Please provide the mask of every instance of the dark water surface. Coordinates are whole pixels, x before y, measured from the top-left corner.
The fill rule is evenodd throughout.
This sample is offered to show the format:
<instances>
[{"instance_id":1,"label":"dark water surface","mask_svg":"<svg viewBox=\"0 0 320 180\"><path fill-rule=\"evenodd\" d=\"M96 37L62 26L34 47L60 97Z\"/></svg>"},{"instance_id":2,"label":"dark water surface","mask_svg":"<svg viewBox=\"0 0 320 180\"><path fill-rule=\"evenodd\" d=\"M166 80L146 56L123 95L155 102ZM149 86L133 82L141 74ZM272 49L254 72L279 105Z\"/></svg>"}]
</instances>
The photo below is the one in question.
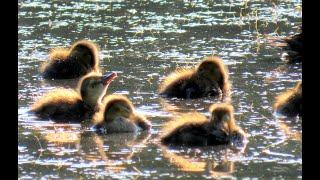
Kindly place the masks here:
<instances>
[{"instance_id":1,"label":"dark water surface","mask_svg":"<svg viewBox=\"0 0 320 180\"><path fill-rule=\"evenodd\" d=\"M18 54L18 80L19 86L18 119L18 172L21 179L37 179L41 177L53 179L68 178L151 178L155 179L182 178L269 178L274 177L288 179L301 178L302 172L301 119L284 119L274 115L272 107L275 96L285 89L293 87L302 75L301 64L287 65L279 59L282 51L267 44L266 35L277 36L287 36L298 32L297 26L301 24L301 1L272 0L208 1L95 1L72 2L66 1L19 1ZM97 135L83 125L75 124L56 124L46 121L38 121L35 116L27 112L31 104L46 92L57 87L74 88L78 80L45 81L39 74L38 68L47 57L50 49L57 46L67 46L79 39L89 39L97 43L101 49L101 65L104 70L118 72L118 77L109 87L110 92L129 96L138 111L146 115L153 125L152 133L105 135ZM178 100L175 102L160 98L157 92L159 82L171 71L179 67L196 65L203 57L213 53L218 54L228 66L232 85L232 103L235 109L235 116L239 125L250 135L249 142L243 152L238 152L226 147L215 147L168 149L159 145L157 139L163 125L173 116L194 110L207 114L208 106L218 100L209 98L187 101Z\"/></svg>"}]
</instances>

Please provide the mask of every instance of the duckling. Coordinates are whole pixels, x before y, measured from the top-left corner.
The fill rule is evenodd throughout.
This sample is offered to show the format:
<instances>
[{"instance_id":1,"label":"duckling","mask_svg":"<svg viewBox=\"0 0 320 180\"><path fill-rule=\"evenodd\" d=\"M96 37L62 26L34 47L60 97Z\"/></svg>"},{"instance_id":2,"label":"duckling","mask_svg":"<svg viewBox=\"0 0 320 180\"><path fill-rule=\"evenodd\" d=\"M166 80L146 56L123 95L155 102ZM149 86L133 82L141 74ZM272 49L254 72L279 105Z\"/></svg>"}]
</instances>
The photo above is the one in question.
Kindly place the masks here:
<instances>
[{"instance_id":1,"label":"duckling","mask_svg":"<svg viewBox=\"0 0 320 180\"><path fill-rule=\"evenodd\" d=\"M284 41L287 43L286 50L290 50L295 51L301 53L302 53L303 45L303 32L299 32L301 33L285 38L284 37Z\"/></svg>"},{"instance_id":2,"label":"duckling","mask_svg":"<svg viewBox=\"0 0 320 180\"><path fill-rule=\"evenodd\" d=\"M282 54L283 58L288 62L286 63L291 63L302 62L303 56L303 31L301 30L302 31L298 34L291 36L279 39L280 38L269 38L270 44L274 46L279 47L286 51L286 53Z\"/></svg>"},{"instance_id":3,"label":"duckling","mask_svg":"<svg viewBox=\"0 0 320 180\"><path fill-rule=\"evenodd\" d=\"M298 115L301 116L302 114L302 81L298 81L295 87L284 92L276 97L275 100L274 107L275 111L279 113L289 117L293 117Z\"/></svg>"},{"instance_id":4,"label":"duckling","mask_svg":"<svg viewBox=\"0 0 320 180\"><path fill-rule=\"evenodd\" d=\"M61 89L54 90L46 94L31 106L31 111L41 118L46 119L52 119L57 122L80 122L87 118L87 116L91 116L97 109L101 103L102 98L105 94L109 85L117 75L114 71L103 76L99 73L91 72L80 80L78 84L78 93L74 90L70 90L61 88Z\"/></svg>"},{"instance_id":5,"label":"duckling","mask_svg":"<svg viewBox=\"0 0 320 180\"><path fill-rule=\"evenodd\" d=\"M108 133L133 132L137 132L139 129L144 130L151 130L151 124L145 117L141 115L136 113L133 105L130 100L126 97L121 95L108 95L103 101L103 106L100 111L95 114L93 118L93 124L95 124L95 127L98 128L104 127L104 130Z\"/></svg>"},{"instance_id":6,"label":"duckling","mask_svg":"<svg viewBox=\"0 0 320 180\"><path fill-rule=\"evenodd\" d=\"M80 77L92 71L99 72L99 60L98 53L99 53L97 45L92 42L85 40L81 40L76 42L72 45L70 49L62 48L56 48L51 51L49 55L49 60L40 66L40 71L45 79L70 79Z\"/></svg>"},{"instance_id":7,"label":"duckling","mask_svg":"<svg viewBox=\"0 0 320 180\"><path fill-rule=\"evenodd\" d=\"M200 114L195 112L186 114L182 116L177 119L170 122L166 125L163 131L164 132L161 138L161 142L166 145L176 145L199 146L228 145L229 144L242 145L246 137L245 133L243 132L241 128L236 125L233 113L234 112L233 108L230 104L224 103L219 104L214 104L210 106L209 110L211 113L210 119L208 119L204 116Z\"/></svg>"},{"instance_id":8,"label":"duckling","mask_svg":"<svg viewBox=\"0 0 320 180\"><path fill-rule=\"evenodd\" d=\"M161 95L164 95L168 97L175 97L180 98L193 99L208 96L216 96L221 97L222 95L227 96L229 95L230 87L228 80L228 71L223 62L219 57L215 56L209 56L202 61L196 68L190 69L179 69L174 72L167 77L161 84L159 90Z\"/></svg>"},{"instance_id":9,"label":"duckling","mask_svg":"<svg viewBox=\"0 0 320 180\"><path fill-rule=\"evenodd\" d=\"M286 41L286 46L283 48L285 49L287 54L285 57L286 61L287 59L288 63L291 63L302 62L303 56L303 34L302 32L298 34L285 38L284 39L285 43Z\"/></svg>"}]
</instances>

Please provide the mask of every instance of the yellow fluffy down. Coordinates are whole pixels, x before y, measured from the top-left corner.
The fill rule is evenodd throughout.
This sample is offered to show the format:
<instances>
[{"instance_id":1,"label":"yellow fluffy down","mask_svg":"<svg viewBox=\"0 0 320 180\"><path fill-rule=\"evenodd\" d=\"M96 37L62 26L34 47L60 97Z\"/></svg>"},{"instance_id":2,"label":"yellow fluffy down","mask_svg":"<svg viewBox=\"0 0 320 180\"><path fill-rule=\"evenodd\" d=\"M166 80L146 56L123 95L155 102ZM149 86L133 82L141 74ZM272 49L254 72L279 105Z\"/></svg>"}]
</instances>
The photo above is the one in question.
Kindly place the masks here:
<instances>
[{"instance_id":1,"label":"yellow fluffy down","mask_svg":"<svg viewBox=\"0 0 320 180\"><path fill-rule=\"evenodd\" d=\"M276 101L274 105L274 108L277 109L282 106L289 102L291 98L292 99L296 94L296 93L295 89L290 89L286 91L276 97L275 100Z\"/></svg>"},{"instance_id":2,"label":"yellow fluffy down","mask_svg":"<svg viewBox=\"0 0 320 180\"><path fill-rule=\"evenodd\" d=\"M274 108L277 109L286 104L291 100L297 96L302 96L302 81L298 81L294 87L282 93L275 98L275 101Z\"/></svg>"},{"instance_id":3,"label":"yellow fluffy down","mask_svg":"<svg viewBox=\"0 0 320 180\"><path fill-rule=\"evenodd\" d=\"M55 48L51 50L49 54L49 60L64 60L68 58L70 52L69 49L63 48Z\"/></svg>"},{"instance_id":4,"label":"yellow fluffy down","mask_svg":"<svg viewBox=\"0 0 320 180\"><path fill-rule=\"evenodd\" d=\"M161 84L159 88L159 91L162 92L169 86L174 82L178 81L178 79L186 79L192 76L195 72L195 68L179 68L177 69L166 77Z\"/></svg>"},{"instance_id":5,"label":"yellow fluffy down","mask_svg":"<svg viewBox=\"0 0 320 180\"><path fill-rule=\"evenodd\" d=\"M118 101L125 102L128 106L129 107L133 110L134 110L133 104L132 103L126 96L113 94L107 96L103 99L101 104L100 104L98 112L95 113L93 117L92 121L94 124L98 124L103 122L104 118L105 109L109 106Z\"/></svg>"},{"instance_id":6,"label":"yellow fluffy down","mask_svg":"<svg viewBox=\"0 0 320 180\"><path fill-rule=\"evenodd\" d=\"M49 61L42 62L40 65L40 69L39 67L40 72L44 72L47 66L48 66L52 63L58 61L63 61L67 59L69 55L69 50L65 48L54 48L56 49L52 49L49 54Z\"/></svg>"},{"instance_id":7,"label":"yellow fluffy down","mask_svg":"<svg viewBox=\"0 0 320 180\"><path fill-rule=\"evenodd\" d=\"M206 116L203 115L197 112L190 112L173 119L167 123L165 125L163 129L162 136L163 137L164 137L175 131L178 128L183 126L187 126L191 124L201 124L208 123L209 121Z\"/></svg>"},{"instance_id":8,"label":"yellow fluffy down","mask_svg":"<svg viewBox=\"0 0 320 180\"><path fill-rule=\"evenodd\" d=\"M58 105L62 103L62 102L64 103L73 104L77 102L82 99L81 98L80 95L75 91L71 89L65 89L61 88L59 89L53 90L47 93L43 96L35 103L32 105L31 110L34 111L49 103L52 105Z\"/></svg>"}]
</instances>

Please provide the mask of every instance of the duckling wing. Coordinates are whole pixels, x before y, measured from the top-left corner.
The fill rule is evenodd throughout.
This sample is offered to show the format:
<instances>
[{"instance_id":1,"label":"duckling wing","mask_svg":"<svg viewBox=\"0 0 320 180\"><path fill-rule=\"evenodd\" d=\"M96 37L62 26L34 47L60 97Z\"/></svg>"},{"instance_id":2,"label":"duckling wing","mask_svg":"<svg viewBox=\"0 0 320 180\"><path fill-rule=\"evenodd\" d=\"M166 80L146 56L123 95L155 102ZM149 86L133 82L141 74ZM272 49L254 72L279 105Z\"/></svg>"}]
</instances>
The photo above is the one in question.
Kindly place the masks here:
<instances>
[{"instance_id":1,"label":"duckling wing","mask_svg":"<svg viewBox=\"0 0 320 180\"><path fill-rule=\"evenodd\" d=\"M53 61L49 64L48 64L44 70L43 75L44 78L49 79L67 79L76 78L87 73L89 70L86 69L80 64L74 60L72 59L67 59L65 60L59 60Z\"/></svg>"},{"instance_id":2,"label":"duckling wing","mask_svg":"<svg viewBox=\"0 0 320 180\"><path fill-rule=\"evenodd\" d=\"M206 128L202 126L191 124L188 125L183 127L181 127L172 132L166 136L162 138L162 142L165 144L175 145L179 145L198 146L203 146L209 144L207 143L208 139L207 138L208 132Z\"/></svg>"},{"instance_id":3,"label":"duckling wing","mask_svg":"<svg viewBox=\"0 0 320 180\"><path fill-rule=\"evenodd\" d=\"M44 119L51 119L57 122L58 122L81 121L84 117L87 111L88 111L78 93L73 90L63 89L57 89L46 94L35 103L32 105L31 110L33 112L38 116Z\"/></svg>"},{"instance_id":4,"label":"duckling wing","mask_svg":"<svg viewBox=\"0 0 320 180\"><path fill-rule=\"evenodd\" d=\"M186 93L184 91L183 86L184 82L183 81L185 80L180 80L182 79L175 81L165 87L160 93L160 95L163 95L167 97L171 97L184 98L186 97Z\"/></svg>"},{"instance_id":5,"label":"duckling wing","mask_svg":"<svg viewBox=\"0 0 320 180\"><path fill-rule=\"evenodd\" d=\"M35 112L39 117L46 119L50 119L56 122L80 122L82 121L84 116L85 116L85 111L86 111L82 103L78 102L80 103L72 104L72 105L65 103L61 103L58 105L53 104L49 104L42 106L39 110Z\"/></svg>"},{"instance_id":6,"label":"duckling wing","mask_svg":"<svg viewBox=\"0 0 320 180\"><path fill-rule=\"evenodd\" d=\"M115 133L132 132L137 132L138 130L138 128L134 123L127 119L121 117L116 119L111 122L106 123L105 125L105 129L106 133Z\"/></svg>"},{"instance_id":7,"label":"duckling wing","mask_svg":"<svg viewBox=\"0 0 320 180\"><path fill-rule=\"evenodd\" d=\"M198 82L191 81L187 82L183 88L182 86L182 91L184 91L184 93L187 99L192 99L199 98L207 96L215 96L223 94L218 84L215 82L203 80L204 81L196 81Z\"/></svg>"},{"instance_id":8,"label":"duckling wing","mask_svg":"<svg viewBox=\"0 0 320 180\"><path fill-rule=\"evenodd\" d=\"M218 130L214 130L207 135L208 137L208 144L211 145L218 145L227 144L231 141L230 140L228 136L225 132Z\"/></svg>"},{"instance_id":9,"label":"duckling wing","mask_svg":"<svg viewBox=\"0 0 320 180\"><path fill-rule=\"evenodd\" d=\"M196 82L190 81L188 81L184 83L180 88L180 90L182 98L193 99L201 97L203 95L203 91Z\"/></svg>"}]
</instances>

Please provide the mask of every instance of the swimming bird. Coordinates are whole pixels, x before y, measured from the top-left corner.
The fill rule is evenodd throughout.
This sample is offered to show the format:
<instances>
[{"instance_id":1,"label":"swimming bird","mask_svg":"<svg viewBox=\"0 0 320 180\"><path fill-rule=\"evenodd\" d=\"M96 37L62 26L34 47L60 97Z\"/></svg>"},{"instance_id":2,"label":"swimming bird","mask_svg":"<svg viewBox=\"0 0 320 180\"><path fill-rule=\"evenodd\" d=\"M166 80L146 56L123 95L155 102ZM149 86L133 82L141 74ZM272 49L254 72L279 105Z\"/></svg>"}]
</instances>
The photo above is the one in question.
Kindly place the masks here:
<instances>
[{"instance_id":1,"label":"swimming bird","mask_svg":"<svg viewBox=\"0 0 320 180\"><path fill-rule=\"evenodd\" d=\"M108 133L132 132L136 132L140 130L151 130L151 123L142 115L136 112L132 103L128 98L122 95L110 95L103 99L102 106L99 112L96 113L93 118L93 123L97 129L103 127L107 134Z\"/></svg>"},{"instance_id":2,"label":"swimming bird","mask_svg":"<svg viewBox=\"0 0 320 180\"><path fill-rule=\"evenodd\" d=\"M54 90L46 94L33 104L31 108L31 112L33 112L39 117L45 119L51 119L57 122L80 122L87 118L90 118L95 111L98 110L101 103L101 99L105 94L109 85L117 75L117 74L113 72L102 76L100 73L92 72L80 79L78 86L78 92L74 90L66 89L63 88Z\"/></svg>"},{"instance_id":3,"label":"swimming bird","mask_svg":"<svg viewBox=\"0 0 320 180\"><path fill-rule=\"evenodd\" d=\"M217 97L228 96L230 92L230 86L228 72L227 68L219 57L215 56L209 56L204 59L196 68L183 69L179 69L172 73L167 77L164 80L160 85L159 90L160 94L169 97L173 97L191 99L204 97L209 96L215 96Z\"/></svg>"},{"instance_id":4,"label":"swimming bird","mask_svg":"<svg viewBox=\"0 0 320 180\"><path fill-rule=\"evenodd\" d=\"M234 111L232 105L225 103L221 103L219 104L214 104L210 106L209 111L211 113L211 117L209 119L202 115L196 112L188 113L179 117L174 119L165 125L163 129L163 133L161 136L161 142L166 145L170 145L203 146L225 145L230 144L239 145L243 145L243 143L246 139L246 135L240 127L236 125L233 113Z\"/></svg>"},{"instance_id":5,"label":"swimming bird","mask_svg":"<svg viewBox=\"0 0 320 180\"><path fill-rule=\"evenodd\" d=\"M93 71L98 72L100 71L99 66L99 51L97 45L90 41L86 40L81 40L74 43L69 49L63 48L55 48L50 52L48 61L42 64L40 68L40 71L45 79L68 79L77 78L87 74L88 73Z\"/></svg>"}]
</instances>

